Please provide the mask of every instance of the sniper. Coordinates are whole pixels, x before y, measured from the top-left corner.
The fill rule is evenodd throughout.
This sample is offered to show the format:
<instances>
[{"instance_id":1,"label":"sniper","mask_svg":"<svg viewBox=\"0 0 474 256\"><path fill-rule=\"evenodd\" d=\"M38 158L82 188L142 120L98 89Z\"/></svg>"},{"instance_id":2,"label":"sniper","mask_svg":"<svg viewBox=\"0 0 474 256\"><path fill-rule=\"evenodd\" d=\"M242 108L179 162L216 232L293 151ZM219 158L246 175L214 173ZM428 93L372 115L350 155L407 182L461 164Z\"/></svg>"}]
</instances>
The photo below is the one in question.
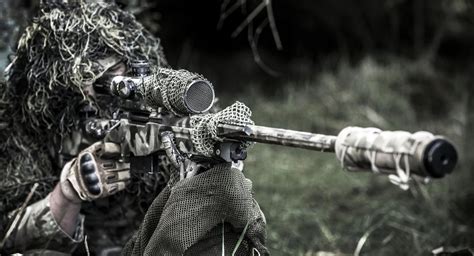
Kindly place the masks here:
<instances>
[{"instance_id":1,"label":"sniper","mask_svg":"<svg viewBox=\"0 0 474 256\"><path fill-rule=\"evenodd\" d=\"M154 69L169 68L159 39L150 34L132 15L122 10L114 3L99 1L42 1L39 11L18 41L16 52L6 71L7 80L1 87L2 143L0 161L2 167L1 200L2 253L51 252L103 255L123 254L208 255L220 252L222 246L221 235L225 233L225 250L231 253L238 243L238 255L248 255L253 251L263 255L267 254L265 243L265 219L251 192L251 184L238 169L227 163L199 164L201 174L194 176L191 171L183 178L165 155L156 156L156 172L130 170L130 164L122 160L120 144L105 143L85 132L84 123L91 118L112 118L120 102L112 97L103 97L94 90L95 86L109 77L127 74L131 62L144 59ZM85 169L96 176L89 176L89 182L97 181L93 191L82 180ZM224 200L209 201L208 191L217 192ZM176 215L177 211L194 213L187 217ZM247 231L243 239L238 242L245 227ZM187 76L198 76L187 71ZM189 193L196 195L190 199Z\"/></svg>"},{"instance_id":2,"label":"sniper","mask_svg":"<svg viewBox=\"0 0 474 256\"><path fill-rule=\"evenodd\" d=\"M389 175L391 182L406 190L413 176L424 178L440 178L452 171L457 161L456 150L448 140L430 133L386 132L373 128L347 127L336 136L317 134L258 126L252 121L250 109L242 103L237 102L223 109L216 106L213 86L204 76L185 70L176 70L168 65L160 40L149 32L129 13L122 10L113 2L80 0L58 1L41 1L40 10L18 40L16 51L5 71L7 80L1 86L1 117L2 123L0 164L3 172L1 185L1 253L51 253L107 255L213 255L217 254L248 255L269 255L266 243L266 220L252 192L252 183L243 175L243 161L247 156L247 149L255 142L284 145L334 153L344 168L350 171L368 170Z\"/></svg>"}]
</instances>

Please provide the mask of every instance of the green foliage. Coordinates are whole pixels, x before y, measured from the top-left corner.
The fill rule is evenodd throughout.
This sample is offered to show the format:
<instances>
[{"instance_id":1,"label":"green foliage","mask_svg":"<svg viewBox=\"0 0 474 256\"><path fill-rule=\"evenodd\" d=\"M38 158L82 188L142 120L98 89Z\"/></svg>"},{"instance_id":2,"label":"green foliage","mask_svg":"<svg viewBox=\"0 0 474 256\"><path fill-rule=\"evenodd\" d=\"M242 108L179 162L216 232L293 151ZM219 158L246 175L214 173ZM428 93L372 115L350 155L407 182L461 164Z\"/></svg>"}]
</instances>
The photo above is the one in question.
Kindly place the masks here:
<instances>
[{"instance_id":1,"label":"green foliage","mask_svg":"<svg viewBox=\"0 0 474 256\"><path fill-rule=\"evenodd\" d=\"M464 220L451 216L458 209L452 199L467 192L458 190L456 186L465 176L459 172L441 180L437 180L427 185L414 184L409 191L403 191L390 184L387 177L366 173L350 173L343 170L333 154L257 144L250 152L246 164L246 175L253 181L256 197L267 217L269 246L274 255L315 255L323 250L343 254L353 254L359 249L360 255L423 255L440 246L474 246L473 230ZM342 63L334 70L325 70L302 84L290 83L286 86L281 98L272 99L254 91L239 98L254 111L253 120L262 125L333 134L347 125L376 126L385 129L397 129L414 130L424 128L425 123L417 122L416 109L410 99L413 88L418 88L411 78L427 73L414 68L421 65L401 60L391 60L385 65L368 58L355 67ZM435 123L438 131L450 131L453 125L445 123L441 126ZM433 71L432 76L440 78L441 74Z\"/></svg>"}]
</instances>

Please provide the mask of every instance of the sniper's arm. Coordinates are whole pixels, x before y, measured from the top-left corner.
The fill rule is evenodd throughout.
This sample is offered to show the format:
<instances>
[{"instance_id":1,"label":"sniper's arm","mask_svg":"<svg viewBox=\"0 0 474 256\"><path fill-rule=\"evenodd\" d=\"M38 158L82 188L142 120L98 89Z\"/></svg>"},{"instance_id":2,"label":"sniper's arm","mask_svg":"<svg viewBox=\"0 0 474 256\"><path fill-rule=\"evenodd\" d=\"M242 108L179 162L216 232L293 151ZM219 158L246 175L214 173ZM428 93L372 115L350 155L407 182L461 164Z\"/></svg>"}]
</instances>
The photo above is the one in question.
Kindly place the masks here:
<instances>
[{"instance_id":1,"label":"sniper's arm","mask_svg":"<svg viewBox=\"0 0 474 256\"><path fill-rule=\"evenodd\" d=\"M113 194L125 188L125 183L130 177L128 164L122 163L116 158L120 147L111 143L99 143L94 144L80 153L78 157L65 165L61 174L61 180L47 197L27 207L21 214L21 218L9 229L13 229L1 251L7 253L54 249L56 251L71 253L84 239L83 216L79 214L82 201L90 201Z\"/></svg>"},{"instance_id":2,"label":"sniper's arm","mask_svg":"<svg viewBox=\"0 0 474 256\"><path fill-rule=\"evenodd\" d=\"M57 251L69 253L73 251L79 243L83 242L83 225L84 217L79 214L81 203L72 201L65 197L61 189L59 183L50 194L45 198L25 208L21 217L12 229L13 231L6 240L1 253L30 252L37 251L46 251L51 248Z\"/></svg>"}]
</instances>

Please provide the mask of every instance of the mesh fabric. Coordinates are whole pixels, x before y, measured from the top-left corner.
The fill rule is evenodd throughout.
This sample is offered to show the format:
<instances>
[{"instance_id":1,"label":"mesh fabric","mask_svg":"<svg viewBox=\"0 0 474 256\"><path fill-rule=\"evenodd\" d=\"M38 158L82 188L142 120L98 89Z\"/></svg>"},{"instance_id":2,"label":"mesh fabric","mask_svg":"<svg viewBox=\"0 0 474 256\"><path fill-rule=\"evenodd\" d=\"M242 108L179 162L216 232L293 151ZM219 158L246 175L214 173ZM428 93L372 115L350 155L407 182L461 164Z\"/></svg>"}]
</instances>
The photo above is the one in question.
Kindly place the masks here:
<instances>
[{"instance_id":1,"label":"mesh fabric","mask_svg":"<svg viewBox=\"0 0 474 256\"><path fill-rule=\"evenodd\" d=\"M218 141L222 140L217 135L217 127L219 123L237 125L253 125L254 123L251 119L252 112L246 105L240 102L237 102L217 113L201 115L196 115L192 116L190 121L192 129L191 134L191 139L196 151L205 156L212 156L214 149L214 144Z\"/></svg>"},{"instance_id":2,"label":"mesh fabric","mask_svg":"<svg viewBox=\"0 0 474 256\"><path fill-rule=\"evenodd\" d=\"M147 105L153 108L157 108L163 106L174 114L180 116L188 114L189 112L185 102L184 96L189 84L190 84L194 81L204 81L209 82L201 75L184 70L176 70L165 68L159 68L155 74L145 77L143 82L142 93L144 95Z\"/></svg>"},{"instance_id":3,"label":"mesh fabric","mask_svg":"<svg viewBox=\"0 0 474 256\"><path fill-rule=\"evenodd\" d=\"M168 187L164 189L151 205L139 230L127 244L123 251L123 255L214 255L222 252L222 243L226 252L232 252L237 245L238 240L246 226L248 227L244 235L243 242L239 244L236 255L251 255L252 250L257 250L262 255L267 255L268 252L264 245L265 239L265 221L258 205L253 198L251 190L251 181L245 178L243 174L238 170L230 168L230 164L222 164L192 178L175 182L176 176L170 182Z\"/></svg>"}]
</instances>

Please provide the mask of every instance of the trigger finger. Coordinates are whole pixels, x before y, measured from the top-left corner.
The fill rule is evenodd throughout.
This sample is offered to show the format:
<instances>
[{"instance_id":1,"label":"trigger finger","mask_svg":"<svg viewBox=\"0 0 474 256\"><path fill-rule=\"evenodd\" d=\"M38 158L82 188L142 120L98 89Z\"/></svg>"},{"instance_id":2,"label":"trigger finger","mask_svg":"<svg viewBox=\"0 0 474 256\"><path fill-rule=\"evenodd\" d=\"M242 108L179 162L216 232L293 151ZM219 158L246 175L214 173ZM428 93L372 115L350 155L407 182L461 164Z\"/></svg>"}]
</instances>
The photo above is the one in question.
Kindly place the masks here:
<instances>
[{"instance_id":1,"label":"trigger finger","mask_svg":"<svg viewBox=\"0 0 474 256\"><path fill-rule=\"evenodd\" d=\"M106 181L109 185L110 184L122 181L127 181L131 178L130 171L128 170L123 170L125 171L112 172L107 174L106 177Z\"/></svg>"},{"instance_id":2,"label":"trigger finger","mask_svg":"<svg viewBox=\"0 0 474 256\"><path fill-rule=\"evenodd\" d=\"M109 195L115 194L116 193L120 191L125 189L126 185L126 182L122 181L121 181L110 184L106 184L105 187Z\"/></svg>"}]
</instances>

